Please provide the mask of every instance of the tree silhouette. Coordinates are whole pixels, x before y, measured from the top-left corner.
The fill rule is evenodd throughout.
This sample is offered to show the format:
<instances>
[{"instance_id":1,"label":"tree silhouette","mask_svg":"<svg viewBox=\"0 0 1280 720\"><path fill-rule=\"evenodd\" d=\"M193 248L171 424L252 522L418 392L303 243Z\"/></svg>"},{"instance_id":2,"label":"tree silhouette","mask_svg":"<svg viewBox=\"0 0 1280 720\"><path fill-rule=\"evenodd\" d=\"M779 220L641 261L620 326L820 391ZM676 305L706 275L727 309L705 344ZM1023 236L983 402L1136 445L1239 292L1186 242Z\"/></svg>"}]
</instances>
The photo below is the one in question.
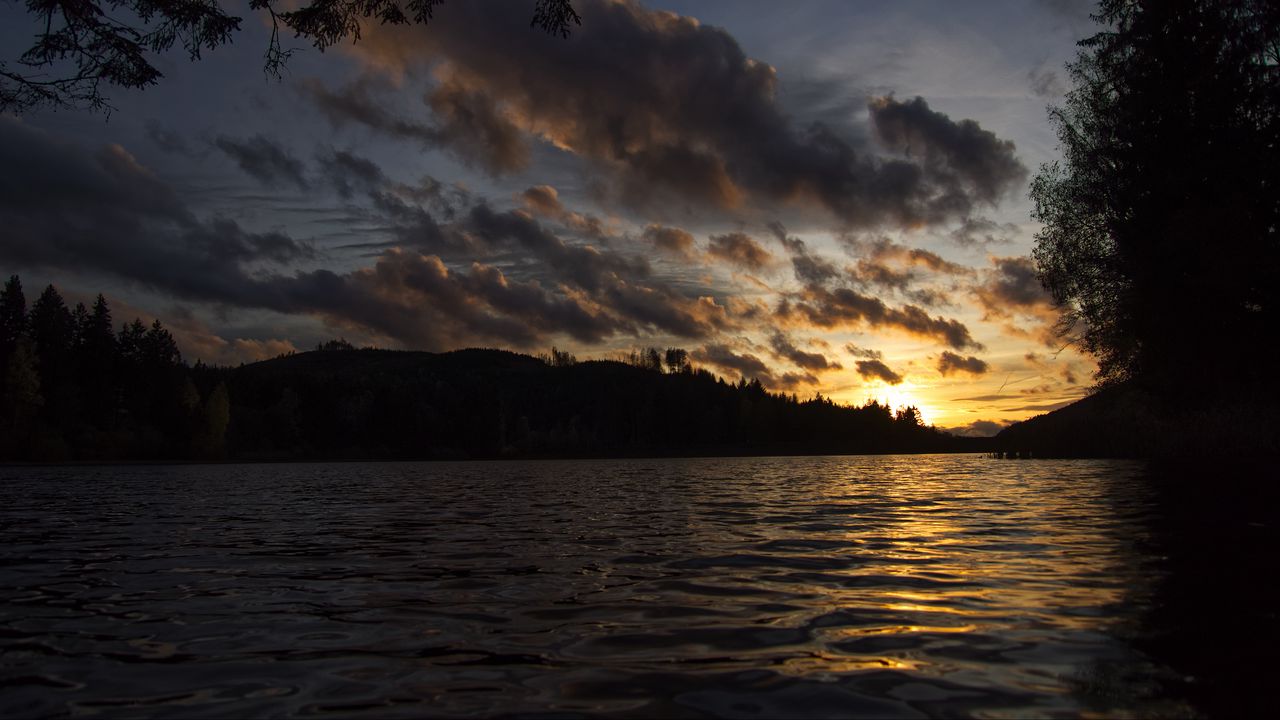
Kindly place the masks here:
<instances>
[{"instance_id":1,"label":"tree silhouette","mask_svg":"<svg viewBox=\"0 0 1280 720\"><path fill-rule=\"evenodd\" d=\"M27 311L25 298L20 279L16 274L9 278L0 294L0 371L3 371L4 364L15 349L18 340L24 336L26 331Z\"/></svg>"},{"instance_id":2,"label":"tree silhouette","mask_svg":"<svg viewBox=\"0 0 1280 720\"><path fill-rule=\"evenodd\" d=\"M141 89L156 84L163 75L147 55L168 51L178 44L191 60L198 60L203 52L230 43L244 19L227 13L216 0L26 0L27 9L39 27L34 44L19 57L14 70L0 60L0 110L20 112L36 106L86 106L95 110L111 110L102 85ZM276 78L293 50L283 48L279 39L282 27L322 51L348 37L359 40L362 21L376 21L382 24L428 24L443 0L316 0L291 10L280 10L281 0L248 0L249 9L268 19L272 29L264 61L267 74ZM530 25L567 38L571 25L580 25L580 18L569 0L535 0Z\"/></svg>"},{"instance_id":3,"label":"tree silhouette","mask_svg":"<svg viewBox=\"0 0 1280 720\"><path fill-rule=\"evenodd\" d=\"M619 361L585 360L556 348L538 358L500 350L475 349L438 353L358 349L341 340L320 344L315 352L284 354L272 360L233 367L186 366L171 333L157 319L148 326L137 318L113 333L110 307L101 294L83 314L69 311L55 287L47 287L27 314L18 277L13 277L0 295L0 328L14 328L0 381L0 460L60 461L222 459L448 458L645 455L951 451L976 449L963 440L922 425L914 407L894 413L885 405L843 406L820 396L805 401L766 389L758 379L728 383L704 369L691 367L685 349L636 348Z\"/></svg>"},{"instance_id":4,"label":"tree silhouette","mask_svg":"<svg viewBox=\"0 0 1280 720\"><path fill-rule=\"evenodd\" d=\"M1068 66L1074 85L1063 106L1051 110L1065 160L1044 166L1031 185L1036 218L1044 223L1034 251L1043 284L1066 313L1060 330L1098 358L1102 384L1136 378L1154 389L1172 390L1188 380L1262 380L1270 370L1258 362L1245 362L1228 350L1244 338L1275 336L1280 308L1280 143L1280 5L1264 0L1171 0L1155 3L1103 0L1095 17L1106 29L1083 41L1076 61Z\"/></svg>"}]
</instances>

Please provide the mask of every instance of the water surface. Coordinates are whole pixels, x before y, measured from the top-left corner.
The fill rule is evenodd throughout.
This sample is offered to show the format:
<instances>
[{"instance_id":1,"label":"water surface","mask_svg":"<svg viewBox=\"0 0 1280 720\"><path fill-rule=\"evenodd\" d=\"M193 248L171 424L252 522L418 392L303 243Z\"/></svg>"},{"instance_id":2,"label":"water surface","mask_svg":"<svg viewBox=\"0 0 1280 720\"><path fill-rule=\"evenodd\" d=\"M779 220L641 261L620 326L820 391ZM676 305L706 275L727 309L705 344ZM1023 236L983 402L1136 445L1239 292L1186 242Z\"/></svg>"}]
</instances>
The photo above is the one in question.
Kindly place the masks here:
<instances>
[{"instance_id":1,"label":"water surface","mask_svg":"<svg viewBox=\"0 0 1280 720\"><path fill-rule=\"evenodd\" d=\"M1111 461L998 461L974 455L475 463L413 463L0 469L0 715L7 717L451 716L982 717L1185 714L1187 708L1155 691L1166 670L1130 643L1160 572L1142 534L1152 501L1137 464Z\"/></svg>"}]
</instances>

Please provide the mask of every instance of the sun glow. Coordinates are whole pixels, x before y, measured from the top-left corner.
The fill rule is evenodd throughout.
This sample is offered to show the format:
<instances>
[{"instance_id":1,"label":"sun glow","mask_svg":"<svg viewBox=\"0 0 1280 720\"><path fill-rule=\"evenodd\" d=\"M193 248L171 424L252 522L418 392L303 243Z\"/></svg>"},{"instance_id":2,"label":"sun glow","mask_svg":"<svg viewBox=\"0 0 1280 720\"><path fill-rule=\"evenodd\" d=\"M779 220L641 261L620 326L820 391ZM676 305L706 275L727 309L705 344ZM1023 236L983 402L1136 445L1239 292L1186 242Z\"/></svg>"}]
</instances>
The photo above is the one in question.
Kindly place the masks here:
<instances>
[{"instance_id":1,"label":"sun glow","mask_svg":"<svg viewBox=\"0 0 1280 720\"><path fill-rule=\"evenodd\" d=\"M922 387L916 385L910 380L905 380L897 385L892 385L879 381L870 386L865 388L863 402L876 401L887 405L895 412L903 408L914 406L919 412L922 423L928 426L934 422L938 414L934 408L922 398Z\"/></svg>"}]
</instances>

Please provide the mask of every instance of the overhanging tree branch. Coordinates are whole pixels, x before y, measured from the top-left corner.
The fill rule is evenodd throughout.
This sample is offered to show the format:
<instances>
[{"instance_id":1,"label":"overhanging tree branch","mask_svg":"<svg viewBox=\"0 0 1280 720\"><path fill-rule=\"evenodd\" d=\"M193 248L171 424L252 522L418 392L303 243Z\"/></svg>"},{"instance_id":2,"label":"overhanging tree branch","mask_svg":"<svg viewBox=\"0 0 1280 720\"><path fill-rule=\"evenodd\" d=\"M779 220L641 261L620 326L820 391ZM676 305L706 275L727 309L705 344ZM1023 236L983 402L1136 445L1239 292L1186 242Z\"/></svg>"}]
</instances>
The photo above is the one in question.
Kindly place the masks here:
<instances>
[{"instance_id":1,"label":"overhanging tree branch","mask_svg":"<svg viewBox=\"0 0 1280 720\"><path fill-rule=\"evenodd\" d=\"M227 14L215 0L26 0L27 12L43 25L34 42L12 65L0 59L0 111L22 112L39 106L82 107L106 112L112 109L103 91L105 85L136 89L155 85L164 76L152 63L152 56L180 45L192 61L201 59L202 52L230 43L244 19ZM294 50L284 48L280 40L281 26L321 51L345 39L359 40L362 23L373 20L383 24L428 24L443 0L316 0L296 10L277 11L278 0L249 0L249 10L268 15L271 30L264 56L264 71L277 78ZM572 27L582 23L570 0L535 0L530 26L567 38Z\"/></svg>"}]
</instances>

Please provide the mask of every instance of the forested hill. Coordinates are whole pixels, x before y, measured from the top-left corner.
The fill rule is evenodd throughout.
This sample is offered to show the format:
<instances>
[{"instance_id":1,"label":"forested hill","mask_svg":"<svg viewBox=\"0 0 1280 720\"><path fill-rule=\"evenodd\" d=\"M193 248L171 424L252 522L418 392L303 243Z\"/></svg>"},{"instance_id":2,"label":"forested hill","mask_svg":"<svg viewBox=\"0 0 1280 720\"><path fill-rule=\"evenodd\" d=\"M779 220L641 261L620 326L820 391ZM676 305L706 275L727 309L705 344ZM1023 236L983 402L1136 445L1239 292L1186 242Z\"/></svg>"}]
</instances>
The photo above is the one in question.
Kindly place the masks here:
<instances>
[{"instance_id":1,"label":"forested hill","mask_svg":"<svg viewBox=\"0 0 1280 720\"><path fill-rule=\"evenodd\" d=\"M1159 388L1144 387L1140 382L1132 381L1109 386L1067 406L1007 427L992 440L995 451L1015 457L1052 458L1085 457L1102 458L1121 457L1172 460L1215 460L1280 457L1280 409L1274 402L1278 388L1274 383L1253 393L1211 393L1170 398Z\"/></svg>"},{"instance_id":2,"label":"forested hill","mask_svg":"<svg viewBox=\"0 0 1280 720\"><path fill-rule=\"evenodd\" d=\"M0 461L268 460L398 458L457 458L735 454L933 452L982 450L981 441L957 438L922 425L914 407L892 411L883 405L841 406L821 397L805 400L766 391L757 380L729 383L689 364L686 351L676 348L634 351L621 361L579 361L557 349L539 358L498 350L462 350L440 354L355 348L343 341L329 341L315 350L233 368L186 365L172 336L157 319L148 327L137 319L117 331L106 301L100 294L93 306L68 308L54 286L47 287L28 310L19 277L13 276L0 293Z\"/></svg>"},{"instance_id":3,"label":"forested hill","mask_svg":"<svg viewBox=\"0 0 1280 720\"><path fill-rule=\"evenodd\" d=\"M722 454L938 452L978 449L972 443L921 425L913 410L894 413L884 406L845 407L817 398L805 401L765 391L758 382L729 383L685 364L675 369L612 361L575 362L565 356L543 359L497 350L464 350L440 354L365 349L307 352L225 371L211 371L228 387L232 417L224 440L227 455L246 459L400 457L444 458Z\"/></svg>"}]
</instances>

